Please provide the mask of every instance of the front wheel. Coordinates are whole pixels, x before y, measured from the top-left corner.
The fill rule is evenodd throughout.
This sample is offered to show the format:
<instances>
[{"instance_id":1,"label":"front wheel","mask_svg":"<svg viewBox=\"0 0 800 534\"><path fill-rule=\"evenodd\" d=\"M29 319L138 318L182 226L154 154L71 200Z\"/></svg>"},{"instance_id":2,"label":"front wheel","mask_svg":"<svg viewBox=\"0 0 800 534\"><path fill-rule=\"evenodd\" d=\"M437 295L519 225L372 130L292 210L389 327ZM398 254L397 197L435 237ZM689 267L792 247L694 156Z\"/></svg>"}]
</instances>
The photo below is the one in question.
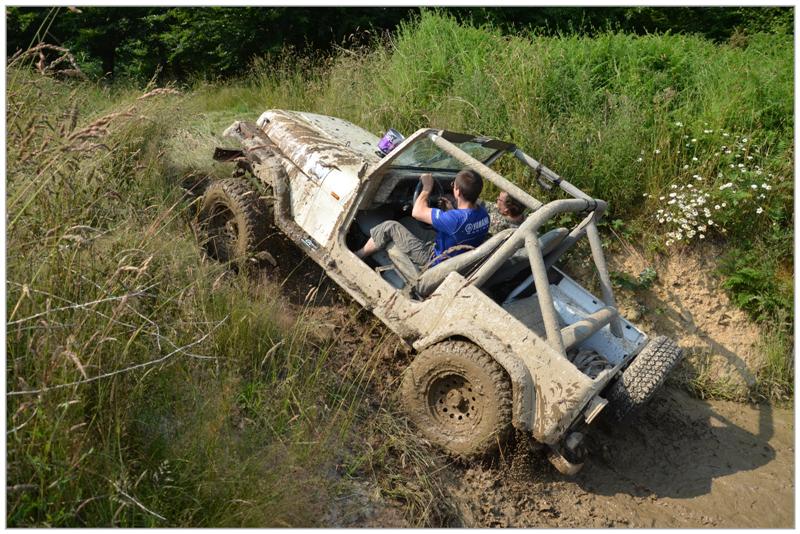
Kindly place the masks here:
<instances>
[{"instance_id":1,"label":"front wheel","mask_svg":"<svg viewBox=\"0 0 800 534\"><path fill-rule=\"evenodd\" d=\"M510 381L501 366L486 353L474 344L462 341L446 341L427 348L420 353L406 371L401 386L402 401L409 418L428 440L456 456L467 459L485 456L495 451L506 439L511 427L512 406Z\"/></svg>"},{"instance_id":2,"label":"front wheel","mask_svg":"<svg viewBox=\"0 0 800 534\"><path fill-rule=\"evenodd\" d=\"M247 181L240 178L229 178L214 182L208 187L202 199L198 215L201 245L210 257L221 262L240 262L266 252L265 247L271 214L268 206L251 187Z\"/></svg>"},{"instance_id":3,"label":"front wheel","mask_svg":"<svg viewBox=\"0 0 800 534\"><path fill-rule=\"evenodd\" d=\"M634 360L608 390L605 396L609 403L609 415L617 421L621 421L628 415L648 402L663 383L671 370L675 367L682 357L682 351L673 341L663 335L651 341L638 355Z\"/></svg>"}]
</instances>

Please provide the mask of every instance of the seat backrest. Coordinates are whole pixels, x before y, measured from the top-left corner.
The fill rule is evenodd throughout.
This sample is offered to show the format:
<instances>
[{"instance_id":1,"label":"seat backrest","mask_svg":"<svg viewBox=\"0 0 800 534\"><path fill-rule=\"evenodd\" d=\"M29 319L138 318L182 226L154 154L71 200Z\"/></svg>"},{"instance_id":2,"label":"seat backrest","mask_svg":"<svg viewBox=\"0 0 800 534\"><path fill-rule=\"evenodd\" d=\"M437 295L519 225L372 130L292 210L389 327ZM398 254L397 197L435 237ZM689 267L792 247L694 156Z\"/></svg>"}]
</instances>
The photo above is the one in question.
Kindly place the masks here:
<instances>
[{"instance_id":1,"label":"seat backrest","mask_svg":"<svg viewBox=\"0 0 800 534\"><path fill-rule=\"evenodd\" d=\"M527 253L527 249L522 247L495 272L486 283L487 287L513 279L516 275L526 269L530 269L530 264ZM557 247L570 232L565 228L561 227L549 231L542 235L539 239L542 256L545 257Z\"/></svg>"},{"instance_id":2,"label":"seat backrest","mask_svg":"<svg viewBox=\"0 0 800 534\"><path fill-rule=\"evenodd\" d=\"M492 237L475 249L446 260L423 273L419 278L416 287L417 293L423 297L429 296L441 283L448 274L455 271L464 275L495 251L516 229L510 228L500 232ZM541 250L543 256L555 249L568 234L568 230L564 228L557 228L546 233L539 238ZM514 265L523 268L530 262L517 261ZM517 253L525 250L524 246Z\"/></svg>"},{"instance_id":3,"label":"seat backrest","mask_svg":"<svg viewBox=\"0 0 800 534\"><path fill-rule=\"evenodd\" d=\"M417 293L423 297L429 296L444 279L450 273L455 271L463 275L469 271L494 251L516 230L510 227L493 236L476 248L448 259L430 268L419 276L416 286Z\"/></svg>"}]
</instances>

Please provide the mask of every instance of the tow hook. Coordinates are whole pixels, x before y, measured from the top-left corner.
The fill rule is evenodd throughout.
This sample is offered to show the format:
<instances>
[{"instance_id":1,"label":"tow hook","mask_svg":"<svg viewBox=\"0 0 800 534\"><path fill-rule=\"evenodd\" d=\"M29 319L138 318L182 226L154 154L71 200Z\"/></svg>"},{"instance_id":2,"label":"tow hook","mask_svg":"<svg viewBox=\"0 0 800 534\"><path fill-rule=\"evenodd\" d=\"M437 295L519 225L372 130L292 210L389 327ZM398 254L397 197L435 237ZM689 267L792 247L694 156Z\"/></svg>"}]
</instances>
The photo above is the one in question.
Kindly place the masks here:
<instances>
[{"instance_id":1,"label":"tow hook","mask_svg":"<svg viewBox=\"0 0 800 534\"><path fill-rule=\"evenodd\" d=\"M587 454L585 446L583 443L584 435L579 432L572 432L558 445L549 449L548 454L548 459L555 468L561 473L568 476L573 476L579 472L582 468Z\"/></svg>"}]
</instances>

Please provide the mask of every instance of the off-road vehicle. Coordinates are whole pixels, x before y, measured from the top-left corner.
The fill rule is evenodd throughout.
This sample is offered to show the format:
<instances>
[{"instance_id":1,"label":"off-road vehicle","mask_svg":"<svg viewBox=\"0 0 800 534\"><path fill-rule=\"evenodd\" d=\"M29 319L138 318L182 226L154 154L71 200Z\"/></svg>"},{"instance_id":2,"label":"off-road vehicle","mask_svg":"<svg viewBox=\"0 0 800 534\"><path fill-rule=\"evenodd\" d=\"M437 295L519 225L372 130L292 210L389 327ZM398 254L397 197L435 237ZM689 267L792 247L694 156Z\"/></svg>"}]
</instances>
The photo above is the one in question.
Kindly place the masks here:
<instances>
[{"instance_id":1,"label":"off-road vehicle","mask_svg":"<svg viewBox=\"0 0 800 534\"><path fill-rule=\"evenodd\" d=\"M435 129L419 129L385 155L377 149L380 138L344 120L309 113L270 109L254 123L237 121L224 132L240 146L215 149L215 160L235 163L233 177L211 182L199 202L198 221L202 245L211 258L238 263L255 258L273 264L280 261L271 247L275 233L283 233L326 271L327 275L403 340L416 355L401 379L400 396L409 418L426 439L458 457L473 458L491 453L515 427L549 447L549 460L563 473L575 473L584 462L586 429L603 411L609 420L620 420L651 397L682 354L675 343L664 337L651 338L619 315L597 228L607 203L588 195L510 143L490 138ZM364 261L355 255L374 225L392 218L417 233L425 231L409 217L421 173L432 173L437 185L430 201L448 191L456 172L468 167L530 209L524 223L491 236L478 247L421 270L392 245ZM587 238L602 297L593 295L554 264L583 238ZM542 187L565 197L542 203L491 168L502 156L531 173ZM573 213L574 227L544 229Z\"/></svg>"}]
</instances>

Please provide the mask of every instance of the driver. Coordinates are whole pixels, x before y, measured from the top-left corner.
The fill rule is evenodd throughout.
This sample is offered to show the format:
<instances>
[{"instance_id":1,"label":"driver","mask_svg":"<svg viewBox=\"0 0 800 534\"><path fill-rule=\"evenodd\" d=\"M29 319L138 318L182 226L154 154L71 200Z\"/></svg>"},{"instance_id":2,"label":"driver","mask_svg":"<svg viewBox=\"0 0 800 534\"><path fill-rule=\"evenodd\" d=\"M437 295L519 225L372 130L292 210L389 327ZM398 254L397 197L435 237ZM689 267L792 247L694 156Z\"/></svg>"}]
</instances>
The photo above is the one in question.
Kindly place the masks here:
<instances>
[{"instance_id":1,"label":"driver","mask_svg":"<svg viewBox=\"0 0 800 534\"><path fill-rule=\"evenodd\" d=\"M429 173L421 174L422 190L412 209L412 217L418 221L432 225L437 234L433 242L426 242L418 238L400 223L392 220L381 223L372 228L369 239L363 247L354 253L360 258L364 258L385 247L391 242L409 257L414 264L422 270L443 260L466 251L471 247L476 247L482 244L488 232L490 217L483 205L477 204L483 185L481 175L470 169L464 169L457 174L453 183L453 195L456 201L455 209L444 211L438 208L430 208L428 204L429 198L434 182L433 176Z\"/></svg>"}]
</instances>

